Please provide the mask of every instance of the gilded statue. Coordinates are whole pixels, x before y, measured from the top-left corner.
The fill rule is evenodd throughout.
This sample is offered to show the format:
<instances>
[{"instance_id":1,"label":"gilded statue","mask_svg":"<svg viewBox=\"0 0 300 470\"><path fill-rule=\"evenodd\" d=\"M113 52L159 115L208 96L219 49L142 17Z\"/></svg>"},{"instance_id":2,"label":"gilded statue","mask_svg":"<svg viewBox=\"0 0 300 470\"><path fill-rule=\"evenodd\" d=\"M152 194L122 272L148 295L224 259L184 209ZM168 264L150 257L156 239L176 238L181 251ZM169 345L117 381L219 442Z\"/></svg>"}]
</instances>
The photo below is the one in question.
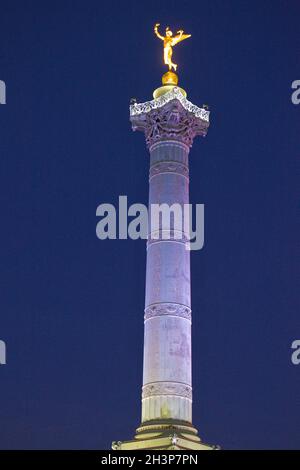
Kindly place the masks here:
<instances>
[{"instance_id":1,"label":"gilded statue","mask_svg":"<svg viewBox=\"0 0 300 470\"><path fill-rule=\"evenodd\" d=\"M173 63L172 61L173 47L180 42L190 37L190 34L184 34L184 31L182 30L177 31L176 35L174 37L172 31L167 27L165 31L165 36L161 35L158 30L158 28L160 25L158 22L154 27L154 32L158 38L164 42L164 62L169 68L169 72L173 68L175 72L177 68L177 64Z\"/></svg>"}]
</instances>

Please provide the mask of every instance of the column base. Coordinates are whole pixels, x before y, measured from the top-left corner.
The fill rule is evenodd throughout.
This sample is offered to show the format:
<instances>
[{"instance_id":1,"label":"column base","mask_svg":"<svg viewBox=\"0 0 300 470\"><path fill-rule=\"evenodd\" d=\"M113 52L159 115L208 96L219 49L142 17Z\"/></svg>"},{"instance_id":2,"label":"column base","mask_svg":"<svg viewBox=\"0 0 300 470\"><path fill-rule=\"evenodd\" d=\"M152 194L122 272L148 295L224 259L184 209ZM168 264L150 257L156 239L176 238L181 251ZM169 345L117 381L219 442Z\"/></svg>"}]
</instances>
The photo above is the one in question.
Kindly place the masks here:
<instances>
[{"instance_id":1,"label":"column base","mask_svg":"<svg viewBox=\"0 0 300 470\"><path fill-rule=\"evenodd\" d=\"M192 451L203 450L219 450L218 446L209 445L203 443L198 435L196 428L189 422L172 420L153 420L142 423L137 430L133 440L113 442L112 445L112 449L121 451L126 450L188 450Z\"/></svg>"}]
</instances>

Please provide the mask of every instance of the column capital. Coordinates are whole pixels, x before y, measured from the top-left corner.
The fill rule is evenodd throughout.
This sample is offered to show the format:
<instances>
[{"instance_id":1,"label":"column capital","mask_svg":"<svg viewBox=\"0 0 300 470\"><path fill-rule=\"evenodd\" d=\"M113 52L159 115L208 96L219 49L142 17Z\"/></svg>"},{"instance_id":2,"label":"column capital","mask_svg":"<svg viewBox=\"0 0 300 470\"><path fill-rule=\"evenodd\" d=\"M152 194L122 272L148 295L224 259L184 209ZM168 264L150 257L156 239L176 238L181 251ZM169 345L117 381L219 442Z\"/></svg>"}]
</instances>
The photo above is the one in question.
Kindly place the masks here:
<instances>
[{"instance_id":1,"label":"column capital","mask_svg":"<svg viewBox=\"0 0 300 470\"><path fill-rule=\"evenodd\" d=\"M172 90L157 98L144 103L135 103L130 106L130 119L133 131L139 130L145 133L146 141L148 148L158 142L170 140L180 142L191 148L194 137L198 135L205 136L209 126L209 111L203 108L200 108L188 101L184 95L178 87L174 87Z\"/></svg>"}]
</instances>

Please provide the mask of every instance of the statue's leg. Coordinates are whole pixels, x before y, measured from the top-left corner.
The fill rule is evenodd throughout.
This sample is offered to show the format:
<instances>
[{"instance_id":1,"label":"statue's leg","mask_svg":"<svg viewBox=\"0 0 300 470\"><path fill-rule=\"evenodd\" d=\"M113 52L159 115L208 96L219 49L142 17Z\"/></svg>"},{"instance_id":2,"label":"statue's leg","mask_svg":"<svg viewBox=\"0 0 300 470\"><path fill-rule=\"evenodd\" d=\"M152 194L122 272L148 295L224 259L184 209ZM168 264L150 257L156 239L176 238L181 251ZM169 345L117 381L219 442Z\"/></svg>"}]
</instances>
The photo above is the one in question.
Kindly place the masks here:
<instances>
[{"instance_id":1,"label":"statue's leg","mask_svg":"<svg viewBox=\"0 0 300 470\"><path fill-rule=\"evenodd\" d=\"M169 70L171 70L172 66L176 72L177 65L172 62L172 57L173 51L171 47L170 47L168 51L168 58Z\"/></svg>"},{"instance_id":2,"label":"statue's leg","mask_svg":"<svg viewBox=\"0 0 300 470\"><path fill-rule=\"evenodd\" d=\"M165 47L164 52L164 63L167 65L169 65L169 62L168 51Z\"/></svg>"}]
</instances>

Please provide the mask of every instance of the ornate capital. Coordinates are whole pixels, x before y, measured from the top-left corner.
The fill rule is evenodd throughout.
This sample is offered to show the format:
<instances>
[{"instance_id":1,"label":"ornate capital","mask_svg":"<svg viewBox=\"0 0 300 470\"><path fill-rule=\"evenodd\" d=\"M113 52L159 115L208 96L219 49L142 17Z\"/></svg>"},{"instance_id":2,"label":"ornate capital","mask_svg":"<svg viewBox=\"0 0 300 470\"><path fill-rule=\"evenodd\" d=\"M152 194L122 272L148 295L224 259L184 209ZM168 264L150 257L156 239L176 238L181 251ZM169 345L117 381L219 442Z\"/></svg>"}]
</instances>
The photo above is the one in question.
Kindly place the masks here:
<instances>
[{"instance_id":1,"label":"ornate capital","mask_svg":"<svg viewBox=\"0 0 300 470\"><path fill-rule=\"evenodd\" d=\"M156 99L145 103L136 103L130 106L130 118L133 130L139 130L145 132L146 142L149 148L157 142L167 140L173 140L181 142L191 148L195 135L205 136L209 125L209 111L197 107L187 100L182 93L179 88L175 87L173 89Z\"/></svg>"}]
</instances>

